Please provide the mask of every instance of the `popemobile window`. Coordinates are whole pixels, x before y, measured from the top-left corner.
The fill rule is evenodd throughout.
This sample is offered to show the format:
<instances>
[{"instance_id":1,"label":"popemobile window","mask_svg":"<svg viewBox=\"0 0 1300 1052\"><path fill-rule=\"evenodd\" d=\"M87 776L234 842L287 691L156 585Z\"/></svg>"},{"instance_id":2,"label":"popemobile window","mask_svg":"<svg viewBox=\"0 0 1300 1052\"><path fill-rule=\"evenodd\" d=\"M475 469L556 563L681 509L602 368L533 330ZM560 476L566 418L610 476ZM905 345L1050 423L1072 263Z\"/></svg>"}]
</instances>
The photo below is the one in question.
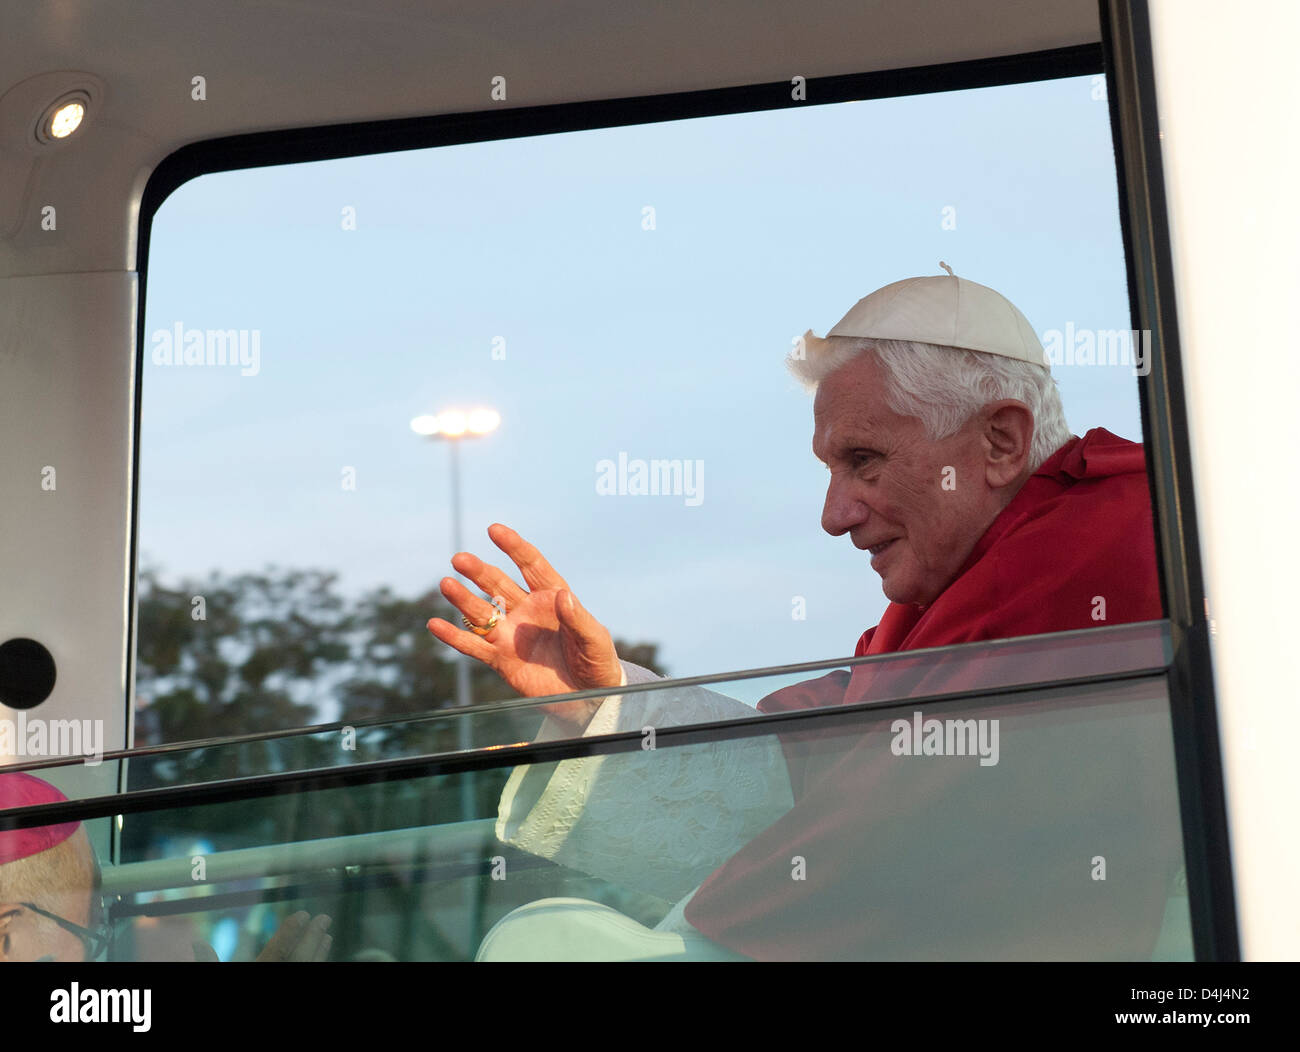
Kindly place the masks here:
<instances>
[{"instance_id":1,"label":"popemobile window","mask_svg":"<svg viewBox=\"0 0 1300 1052\"><path fill-rule=\"evenodd\" d=\"M180 186L152 217L142 344L134 745L164 747L130 759L111 861L69 825L11 840L15 856L60 852L71 892L5 907L22 951L59 959L388 960L1187 959L1191 948L1165 670L1169 661L1138 397L1152 342L1131 327L1108 106L1094 76L833 103L828 102L211 173ZM212 803L199 790L229 779L244 798ZM59 792L39 779L4 789L53 801ZM167 794L168 806L132 806L141 791Z\"/></svg>"}]
</instances>

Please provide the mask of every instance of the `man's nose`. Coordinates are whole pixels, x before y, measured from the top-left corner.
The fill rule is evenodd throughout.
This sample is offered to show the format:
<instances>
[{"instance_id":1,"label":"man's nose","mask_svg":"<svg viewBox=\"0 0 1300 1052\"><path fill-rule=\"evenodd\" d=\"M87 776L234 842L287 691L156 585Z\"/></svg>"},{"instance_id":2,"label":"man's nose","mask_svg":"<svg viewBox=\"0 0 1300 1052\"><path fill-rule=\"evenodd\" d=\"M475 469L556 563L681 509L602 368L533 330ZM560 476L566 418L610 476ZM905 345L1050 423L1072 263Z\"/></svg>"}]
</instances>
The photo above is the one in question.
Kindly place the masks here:
<instances>
[{"instance_id":1,"label":"man's nose","mask_svg":"<svg viewBox=\"0 0 1300 1052\"><path fill-rule=\"evenodd\" d=\"M832 536L841 536L863 521L869 513L866 505L852 495L850 486L840 481L833 475L829 484L823 510L821 522L823 529Z\"/></svg>"}]
</instances>

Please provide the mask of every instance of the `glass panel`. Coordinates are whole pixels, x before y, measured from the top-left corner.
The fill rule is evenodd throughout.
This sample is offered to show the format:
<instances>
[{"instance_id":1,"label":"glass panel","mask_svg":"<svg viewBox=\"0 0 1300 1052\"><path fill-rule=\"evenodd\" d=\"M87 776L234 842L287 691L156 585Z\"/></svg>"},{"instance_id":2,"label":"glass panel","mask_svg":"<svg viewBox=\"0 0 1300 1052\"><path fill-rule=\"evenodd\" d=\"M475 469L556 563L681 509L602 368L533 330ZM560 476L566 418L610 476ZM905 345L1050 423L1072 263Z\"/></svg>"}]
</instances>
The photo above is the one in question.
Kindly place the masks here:
<instances>
[{"instance_id":1,"label":"glass panel","mask_svg":"<svg viewBox=\"0 0 1300 1052\"><path fill-rule=\"evenodd\" d=\"M1191 950L1164 676L1146 675L1114 682L867 707L761 715L719 690L668 684L603 705L584 740L556 739L545 725L537 743L470 754L460 762L499 758L491 791L477 792L466 820L463 773L415 773L357 785L283 792L223 803L180 802L162 810L137 810L140 798L122 798L121 863L104 871L119 958L190 959L197 940L225 959L252 959L294 913L331 917L329 946L284 935L271 947L334 960L595 959L1187 959Z\"/></svg>"},{"instance_id":2,"label":"glass panel","mask_svg":"<svg viewBox=\"0 0 1300 1052\"><path fill-rule=\"evenodd\" d=\"M1150 673L1165 669L1172 655L1168 625L1163 621L838 661L810 663L778 672L765 669L672 681L682 686L704 685L754 707L779 690L788 705L795 699L800 707L887 702L916 696L1036 685L1055 681ZM545 717L539 706L600 694L589 691L557 698L517 699L463 709L439 710L416 717L303 728L293 732L245 736L108 754L97 775L80 764L15 768L46 774L72 799L112 792L120 759L129 791L180 787L227 779L298 772L371 762L500 747L533 740ZM833 670L854 670L854 691L833 689L834 679L819 691L800 687ZM660 689L656 681L627 686L627 695ZM677 722L690 722L688 710L676 715Z\"/></svg>"}]
</instances>

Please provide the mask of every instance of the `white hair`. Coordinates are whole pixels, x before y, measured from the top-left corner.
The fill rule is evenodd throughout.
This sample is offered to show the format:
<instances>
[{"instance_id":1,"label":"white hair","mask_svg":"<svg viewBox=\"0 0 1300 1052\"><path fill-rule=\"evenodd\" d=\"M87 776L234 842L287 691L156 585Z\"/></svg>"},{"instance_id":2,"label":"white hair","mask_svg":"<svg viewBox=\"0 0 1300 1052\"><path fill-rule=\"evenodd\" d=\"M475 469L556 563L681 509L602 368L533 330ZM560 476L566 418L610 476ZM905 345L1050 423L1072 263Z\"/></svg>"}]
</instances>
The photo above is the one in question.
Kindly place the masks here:
<instances>
[{"instance_id":1,"label":"white hair","mask_svg":"<svg viewBox=\"0 0 1300 1052\"><path fill-rule=\"evenodd\" d=\"M815 389L828 375L866 351L875 353L885 375L885 402L895 413L919 419L931 440L939 440L955 434L977 412L991 402L1010 398L1024 404L1033 415L1034 427L1029 456L1031 470L1035 470L1071 438L1057 386L1049 368L1003 356L920 342L831 336L824 339L806 338L804 358L793 354L786 361L792 373L807 387Z\"/></svg>"}]
</instances>

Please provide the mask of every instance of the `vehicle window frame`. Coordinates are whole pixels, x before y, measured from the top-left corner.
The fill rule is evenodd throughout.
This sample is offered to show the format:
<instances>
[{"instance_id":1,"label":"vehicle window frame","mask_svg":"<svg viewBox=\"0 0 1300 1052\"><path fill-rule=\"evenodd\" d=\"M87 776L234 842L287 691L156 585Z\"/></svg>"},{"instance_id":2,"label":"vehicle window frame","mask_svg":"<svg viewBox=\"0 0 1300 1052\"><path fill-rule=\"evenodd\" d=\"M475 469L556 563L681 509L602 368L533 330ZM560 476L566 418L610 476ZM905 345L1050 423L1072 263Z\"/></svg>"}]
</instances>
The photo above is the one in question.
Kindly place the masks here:
<instances>
[{"instance_id":1,"label":"vehicle window frame","mask_svg":"<svg viewBox=\"0 0 1300 1052\"><path fill-rule=\"evenodd\" d=\"M1100 0L1101 43L963 62L809 79L808 102L792 102L788 81L646 97L592 101L254 133L191 143L165 158L152 173L141 198L137 244L138 295L129 553L132 567L138 566L139 445L150 234L154 216L168 196L186 182L209 173L397 151L744 112L980 88L1105 73L1115 147L1117 184L1133 329L1152 332L1150 373L1137 379L1156 533L1160 590L1173 641L1173 658L1167 672L1197 960L1240 960L1215 701L1175 307L1172 267L1157 128L1149 22L1146 0ZM128 691L135 677L136 625L132 617L127 639ZM132 573L128 609L135 610L137 580ZM74 804L68 813L88 816Z\"/></svg>"}]
</instances>

